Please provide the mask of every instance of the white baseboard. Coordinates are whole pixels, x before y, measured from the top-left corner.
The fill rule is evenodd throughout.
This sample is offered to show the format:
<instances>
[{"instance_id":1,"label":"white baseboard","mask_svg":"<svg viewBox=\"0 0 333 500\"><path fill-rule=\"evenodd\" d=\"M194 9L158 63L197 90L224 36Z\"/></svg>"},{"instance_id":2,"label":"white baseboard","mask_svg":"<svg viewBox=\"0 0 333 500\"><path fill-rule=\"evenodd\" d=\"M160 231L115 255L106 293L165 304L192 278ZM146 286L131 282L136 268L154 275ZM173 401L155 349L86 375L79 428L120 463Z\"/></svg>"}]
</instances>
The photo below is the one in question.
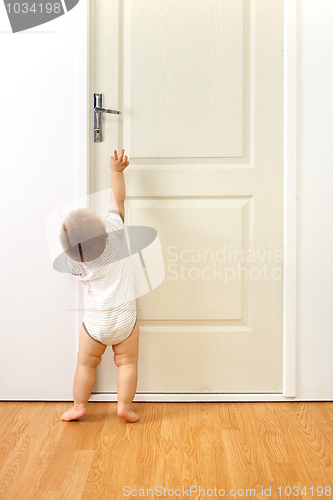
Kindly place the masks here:
<instances>
[{"instance_id":1,"label":"white baseboard","mask_svg":"<svg viewBox=\"0 0 333 500\"><path fill-rule=\"evenodd\" d=\"M288 402L298 400L293 397L284 397L281 393L267 394L218 394L213 394L209 393L205 394L188 394L180 393L140 394L141 393L135 395L134 402L266 402L264 401ZM92 394L89 400L91 402L117 402L117 393L101 393L99 394Z\"/></svg>"}]
</instances>

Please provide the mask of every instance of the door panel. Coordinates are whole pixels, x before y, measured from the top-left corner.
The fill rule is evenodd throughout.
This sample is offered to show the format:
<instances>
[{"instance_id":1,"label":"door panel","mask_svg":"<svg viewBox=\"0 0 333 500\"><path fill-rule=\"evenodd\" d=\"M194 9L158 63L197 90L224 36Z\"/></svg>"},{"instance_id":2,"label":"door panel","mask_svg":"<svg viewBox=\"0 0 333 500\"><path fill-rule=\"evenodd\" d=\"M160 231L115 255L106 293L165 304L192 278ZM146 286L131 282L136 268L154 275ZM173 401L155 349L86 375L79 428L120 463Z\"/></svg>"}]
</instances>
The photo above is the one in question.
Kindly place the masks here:
<instances>
[{"instance_id":1,"label":"door panel","mask_svg":"<svg viewBox=\"0 0 333 500\"><path fill-rule=\"evenodd\" d=\"M107 188L110 182L108 160L114 148L125 148L132 162L126 173L126 224L151 226L157 230L162 247L166 274L163 283L148 294L137 299L140 328L140 360L138 392L231 393L282 392L282 267L283 81L283 1L200 0L129 0L124 2L96 0L92 2L92 26L91 92L104 92L104 106L122 110L122 116L104 116L104 142L91 146L91 192ZM100 367L93 392L116 392L116 377L111 354L107 353ZM108 207L93 206L102 215ZM116 20L114 31L109 29L111 20Z\"/></svg>"},{"instance_id":2,"label":"door panel","mask_svg":"<svg viewBox=\"0 0 333 500\"><path fill-rule=\"evenodd\" d=\"M243 97L242 93L243 67L243 0L211 0L207 2L188 0L164 2L147 0L132 0L126 4L124 15L125 37L127 28L130 34L129 52L125 53L130 70L130 85L125 88L126 105L130 111L128 115L130 135L126 139L132 157L140 158L229 157L242 157L242 111Z\"/></svg>"}]
</instances>

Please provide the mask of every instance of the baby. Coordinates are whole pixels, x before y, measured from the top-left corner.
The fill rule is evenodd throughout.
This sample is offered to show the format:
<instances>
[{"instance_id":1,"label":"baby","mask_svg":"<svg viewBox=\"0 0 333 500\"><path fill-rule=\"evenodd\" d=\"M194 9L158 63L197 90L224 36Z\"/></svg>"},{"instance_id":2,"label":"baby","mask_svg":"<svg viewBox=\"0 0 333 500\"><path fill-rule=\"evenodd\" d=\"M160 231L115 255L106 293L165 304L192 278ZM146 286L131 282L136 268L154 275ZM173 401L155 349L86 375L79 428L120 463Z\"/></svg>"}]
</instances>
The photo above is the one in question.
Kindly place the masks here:
<instances>
[{"instance_id":1,"label":"baby","mask_svg":"<svg viewBox=\"0 0 333 500\"><path fill-rule=\"evenodd\" d=\"M118 388L118 398L117 415L129 422L139 421L139 417L130 407L135 394L137 383L137 376L139 333L139 326L137 321L135 296L132 271L128 256L124 226L124 212L125 186L123 170L129 165L128 157L124 155L123 149L119 157L116 149L110 163L111 173L111 203L109 211L103 219L89 209L78 209L69 214L62 225L60 236L60 241L67 255L72 274L79 275L84 288L84 315L79 340L79 347L73 389L74 406L61 416L62 421L70 421L83 417L86 413L87 405L96 376L96 369L107 346L111 345L114 352L114 361L118 368L117 382Z\"/></svg>"}]
</instances>

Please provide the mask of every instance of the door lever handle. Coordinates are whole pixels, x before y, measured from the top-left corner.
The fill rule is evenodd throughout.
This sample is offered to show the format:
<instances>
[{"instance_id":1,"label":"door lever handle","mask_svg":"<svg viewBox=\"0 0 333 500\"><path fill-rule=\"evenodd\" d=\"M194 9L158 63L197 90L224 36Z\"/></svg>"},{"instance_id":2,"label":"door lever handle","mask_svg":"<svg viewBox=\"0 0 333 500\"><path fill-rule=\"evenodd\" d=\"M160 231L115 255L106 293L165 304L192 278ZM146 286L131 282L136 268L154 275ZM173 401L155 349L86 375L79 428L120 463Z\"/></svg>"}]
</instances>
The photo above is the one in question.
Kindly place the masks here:
<instances>
[{"instance_id":1,"label":"door lever handle","mask_svg":"<svg viewBox=\"0 0 333 500\"><path fill-rule=\"evenodd\" d=\"M108 113L117 114L121 114L121 112L119 111L108 109L101 107L96 106L94 109L95 112L102 113Z\"/></svg>"},{"instance_id":2,"label":"door lever handle","mask_svg":"<svg viewBox=\"0 0 333 500\"><path fill-rule=\"evenodd\" d=\"M107 113L120 115L122 113L119 111L113 110L105 108L102 105L103 94L99 93L94 93L94 142L100 142L103 140L102 135L102 113Z\"/></svg>"}]
</instances>

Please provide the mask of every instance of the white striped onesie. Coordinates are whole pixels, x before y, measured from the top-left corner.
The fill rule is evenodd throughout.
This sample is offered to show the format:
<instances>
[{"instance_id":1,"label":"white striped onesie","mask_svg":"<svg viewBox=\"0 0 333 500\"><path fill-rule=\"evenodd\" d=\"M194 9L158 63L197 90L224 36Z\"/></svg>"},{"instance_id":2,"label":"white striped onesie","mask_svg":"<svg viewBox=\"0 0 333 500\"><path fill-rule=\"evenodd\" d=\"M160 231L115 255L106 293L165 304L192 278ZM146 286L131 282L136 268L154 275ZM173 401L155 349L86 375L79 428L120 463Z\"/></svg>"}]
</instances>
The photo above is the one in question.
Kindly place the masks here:
<instances>
[{"instance_id":1,"label":"white striped onesie","mask_svg":"<svg viewBox=\"0 0 333 500\"><path fill-rule=\"evenodd\" d=\"M128 255L128 250L125 233L124 224L118 211L112 209L104 217L105 228L109 234L104 251L97 259L86 262L79 262L69 259L72 266L72 274L79 275L84 289L84 310L83 324L88 334L96 340L106 345L114 345L124 341L131 334L136 322L136 304L132 270Z\"/></svg>"}]
</instances>

